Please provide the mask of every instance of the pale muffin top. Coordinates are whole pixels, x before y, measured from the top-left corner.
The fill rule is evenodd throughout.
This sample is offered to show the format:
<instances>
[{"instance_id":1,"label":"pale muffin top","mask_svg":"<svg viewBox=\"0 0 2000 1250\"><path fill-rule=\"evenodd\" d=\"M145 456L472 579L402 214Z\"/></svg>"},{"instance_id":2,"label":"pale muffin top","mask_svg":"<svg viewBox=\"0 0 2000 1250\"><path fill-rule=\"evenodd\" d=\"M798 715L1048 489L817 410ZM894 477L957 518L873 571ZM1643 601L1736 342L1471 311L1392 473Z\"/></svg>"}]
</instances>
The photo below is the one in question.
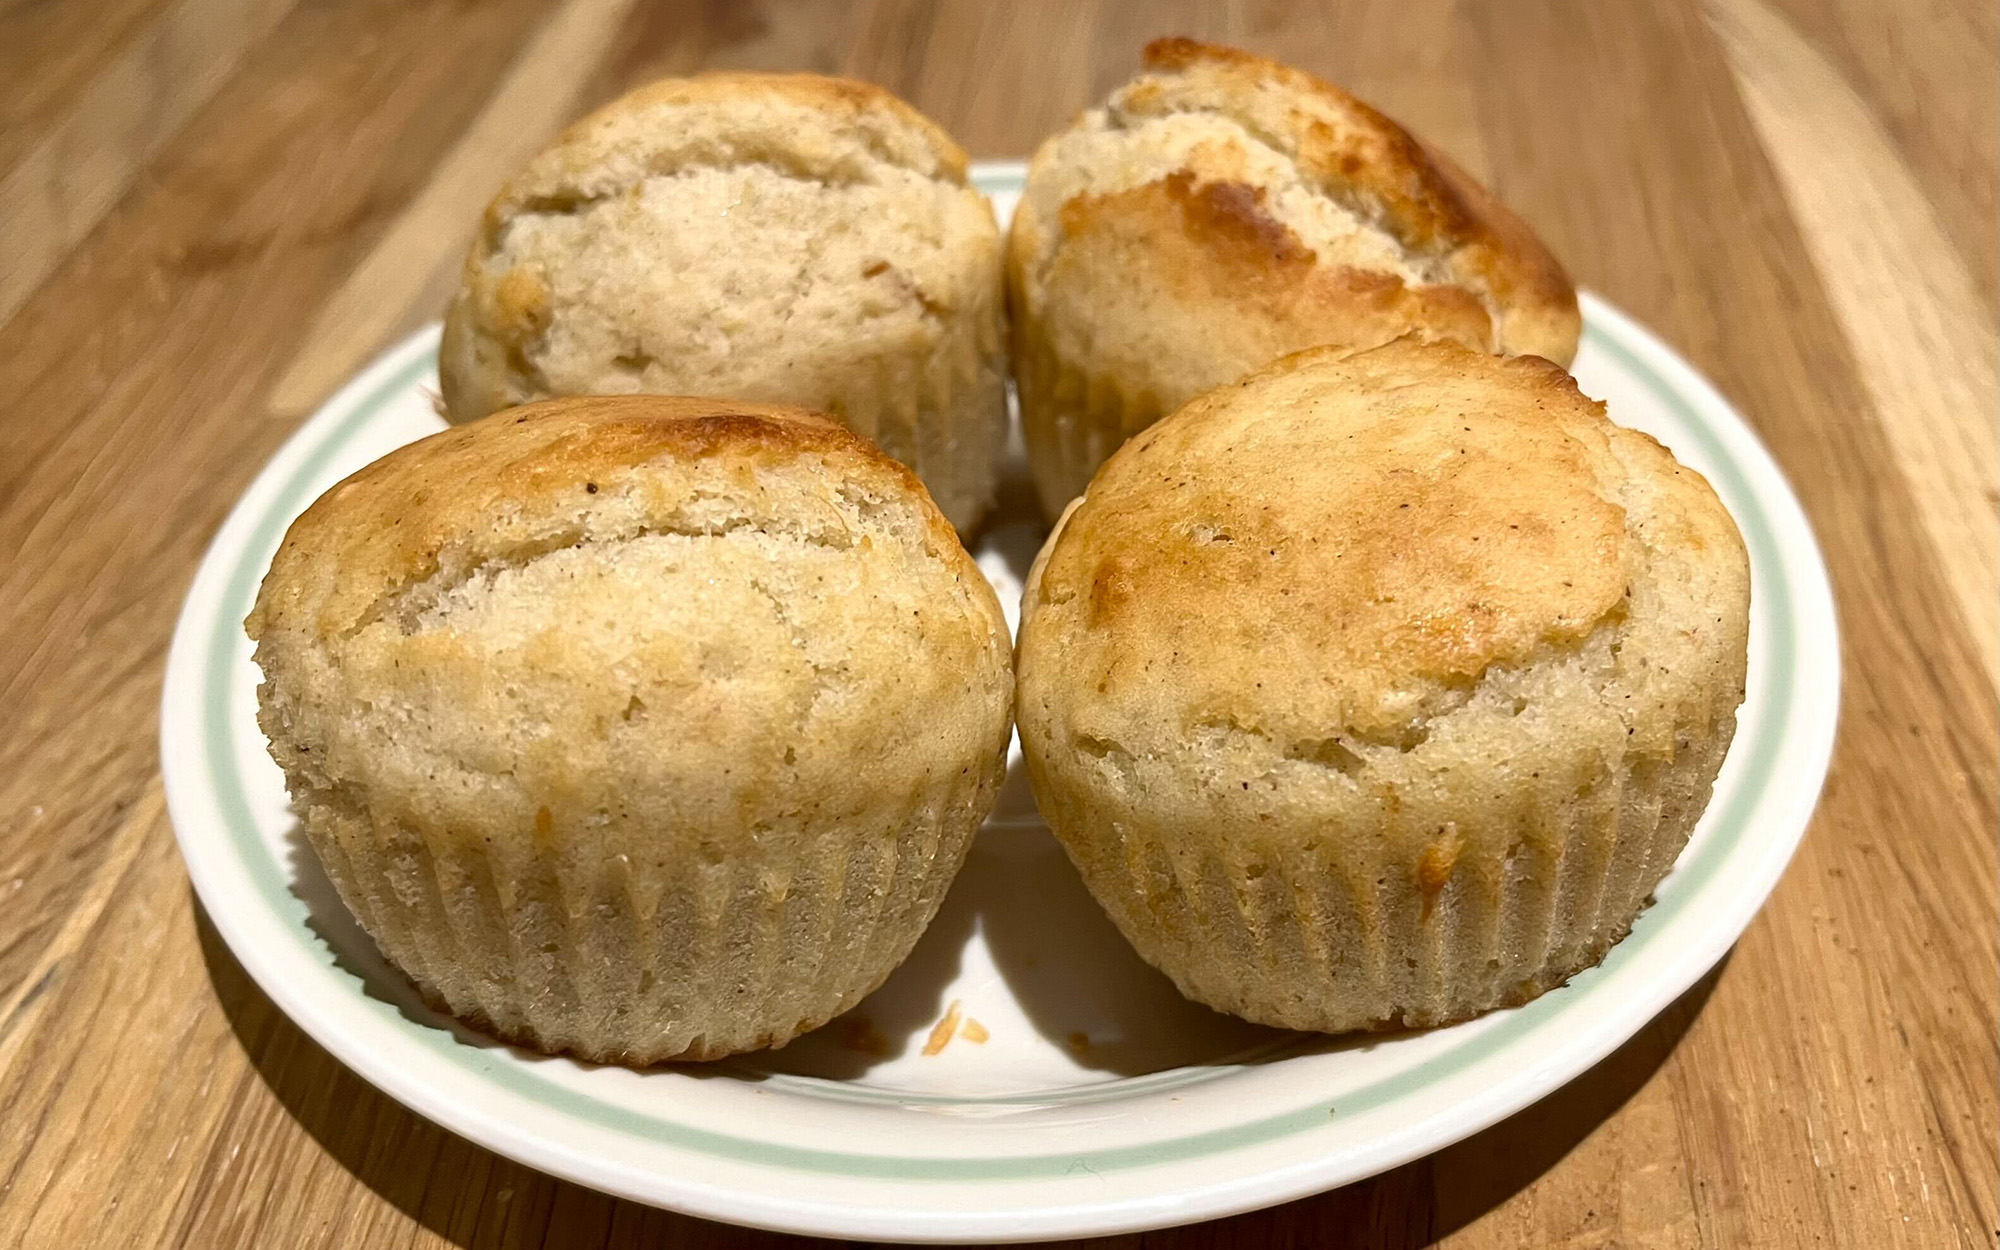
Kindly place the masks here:
<instances>
[{"instance_id":1,"label":"pale muffin top","mask_svg":"<svg viewBox=\"0 0 2000 1250\"><path fill-rule=\"evenodd\" d=\"M553 395L645 393L722 395L824 408L907 360L935 351L955 332L999 343L999 238L990 205L965 179L965 154L934 124L892 94L867 84L812 75L714 74L659 82L624 96L569 129L507 185L487 210L447 318L439 365L444 396L452 419L469 420L510 404Z\"/></svg>"}]
</instances>

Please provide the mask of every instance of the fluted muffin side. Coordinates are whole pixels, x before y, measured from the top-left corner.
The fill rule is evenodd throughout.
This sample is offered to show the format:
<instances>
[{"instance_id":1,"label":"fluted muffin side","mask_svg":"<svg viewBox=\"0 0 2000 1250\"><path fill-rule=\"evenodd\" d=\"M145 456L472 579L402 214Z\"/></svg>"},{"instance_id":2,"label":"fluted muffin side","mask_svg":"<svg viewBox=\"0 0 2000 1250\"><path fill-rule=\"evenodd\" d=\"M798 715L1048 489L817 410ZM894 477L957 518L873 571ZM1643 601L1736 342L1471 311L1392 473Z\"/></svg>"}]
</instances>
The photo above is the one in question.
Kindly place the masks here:
<instances>
[{"instance_id":1,"label":"fluted muffin side","mask_svg":"<svg viewBox=\"0 0 2000 1250\"><path fill-rule=\"evenodd\" d=\"M852 1005L887 977L931 920L999 786L1010 729L1011 657L1005 621L990 587L910 472L832 420L796 410L698 400L634 397L549 401L454 428L393 453L333 488L290 529L247 624L263 674L258 715L316 853L364 928L434 1004L521 1044L627 1064L715 1056L783 1042Z\"/></svg>"},{"instance_id":2,"label":"fluted muffin side","mask_svg":"<svg viewBox=\"0 0 2000 1250\"><path fill-rule=\"evenodd\" d=\"M1555 365L1405 339L1369 352L1305 351L1201 398L1120 448L1061 519L1029 575L1018 647L1017 723L1037 803L1097 899L1137 950L1195 1000L1267 1024L1328 1031L1441 1024L1534 997L1594 963L1626 933L1696 826L1732 737L1747 664L1749 569L1739 534L1707 484L1648 437L1613 426Z\"/></svg>"}]
</instances>

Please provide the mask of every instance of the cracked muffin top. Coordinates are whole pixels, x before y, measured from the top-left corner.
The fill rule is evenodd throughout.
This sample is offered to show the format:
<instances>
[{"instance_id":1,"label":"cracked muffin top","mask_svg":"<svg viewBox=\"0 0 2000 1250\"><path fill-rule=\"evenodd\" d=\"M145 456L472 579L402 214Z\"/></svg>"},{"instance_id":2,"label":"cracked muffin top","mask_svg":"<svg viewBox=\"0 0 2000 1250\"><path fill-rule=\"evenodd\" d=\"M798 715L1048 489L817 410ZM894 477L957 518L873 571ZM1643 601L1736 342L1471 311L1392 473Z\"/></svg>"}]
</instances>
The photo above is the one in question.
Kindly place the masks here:
<instances>
[{"instance_id":1,"label":"cracked muffin top","mask_svg":"<svg viewBox=\"0 0 2000 1250\"><path fill-rule=\"evenodd\" d=\"M1458 167L1357 98L1305 72L1234 49L1169 37L1146 47L1143 71L1037 150L1010 233L1008 267L1015 315L1085 378L1112 380L1134 403L1150 399L1160 414L1283 353L1321 344L1368 348L1415 329L1499 354L1536 354L1566 365L1575 353L1581 324L1574 289L1562 268L1529 227Z\"/></svg>"},{"instance_id":2,"label":"cracked muffin top","mask_svg":"<svg viewBox=\"0 0 2000 1250\"><path fill-rule=\"evenodd\" d=\"M1004 434L1003 335L999 234L989 202L966 182L966 157L941 129L894 95L868 84L810 75L718 74L654 83L613 102L565 132L506 185L486 211L446 318L438 366L447 415L456 422L551 396L643 393L717 396L804 406L833 414L920 471L953 521L965 524L991 486L977 472L960 484L953 466L995 459ZM948 410L949 419L929 421L924 404Z\"/></svg>"},{"instance_id":3,"label":"cracked muffin top","mask_svg":"<svg viewBox=\"0 0 2000 1250\"><path fill-rule=\"evenodd\" d=\"M630 397L554 400L503 412L400 448L333 487L290 527L246 625L264 673L259 719L295 786L429 837L558 836L585 838L597 851L659 847L648 840L799 836L889 814L873 808L907 800L910 779L948 773L1004 747L1012 683L1008 629L992 591L911 472L833 421L801 410L716 401Z\"/></svg>"},{"instance_id":4,"label":"cracked muffin top","mask_svg":"<svg viewBox=\"0 0 2000 1250\"><path fill-rule=\"evenodd\" d=\"M1423 786L1448 773L1471 778L1543 755L1674 755L1689 724L1714 725L1741 699L1749 581L1742 540L1708 484L1647 436L1612 424L1557 365L1406 338L1358 354L1325 348L1299 353L1195 401L1122 446L1056 528L1029 580L1019 652L1023 740L1184 766L1240 749L1265 762L1244 776L1278 776L1327 760Z\"/></svg>"}]
</instances>

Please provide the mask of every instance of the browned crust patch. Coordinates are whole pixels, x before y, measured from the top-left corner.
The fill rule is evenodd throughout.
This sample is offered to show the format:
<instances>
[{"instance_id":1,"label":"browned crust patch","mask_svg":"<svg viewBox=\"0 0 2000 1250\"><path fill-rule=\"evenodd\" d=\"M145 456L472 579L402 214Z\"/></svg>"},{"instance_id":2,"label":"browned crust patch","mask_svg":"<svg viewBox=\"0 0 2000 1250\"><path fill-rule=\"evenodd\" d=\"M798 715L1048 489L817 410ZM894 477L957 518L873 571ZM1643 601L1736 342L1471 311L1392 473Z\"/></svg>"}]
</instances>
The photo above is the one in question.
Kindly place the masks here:
<instances>
[{"instance_id":1,"label":"browned crust patch","mask_svg":"<svg viewBox=\"0 0 2000 1250\"><path fill-rule=\"evenodd\" d=\"M609 397L563 397L506 409L404 446L366 466L325 492L289 529L245 629L257 640L277 617L304 610L293 569L330 558L343 577L318 607L312 629L337 635L354 625L385 592L435 574L446 548L506 544L495 518L550 516L577 509L609 479L656 460L687 462L727 455L750 465L776 467L813 454L887 493L921 499L934 540L945 551L957 540L913 472L831 418L802 408L699 398L638 395Z\"/></svg>"},{"instance_id":2,"label":"browned crust patch","mask_svg":"<svg viewBox=\"0 0 2000 1250\"><path fill-rule=\"evenodd\" d=\"M1476 681L1492 664L1517 662L1542 645L1571 645L1623 609L1625 511L1601 492L1607 420L1558 367L1536 358L1500 359L1454 346L1403 339L1362 354L1321 348L1286 358L1238 385L1212 392L1128 442L1102 469L1043 566L1044 601L1082 598L1074 680L1173 687L1177 704L1218 713L1242 705L1334 700L1353 733L1369 741L1390 741L1409 721L1399 690ZM1264 668L1324 676L1320 684L1247 700L1242 679ZM1293 484L1275 495L1265 485L1283 479Z\"/></svg>"},{"instance_id":3,"label":"browned crust patch","mask_svg":"<svg viewBox=\"0 0 2000 1250\"><path fill-rule=\"evenodd\" d=\"M1239 307L1274 325L1292 327L1283 348L1326 342L1373 345L1414 328L1483 351L1492 350L1495 328L1480 297L1463 287L1445 284L1407 284L1396 274L1325 263L1294 231L1267 211L1265 188L1224 180L1201 181L1185 168L1151 182L1116 192L1071 197L1060 209L1059 221L1065 240L1057 265L1103 267L1104 271L1137 276L1190 306L1218 303Z\"/></svg>"},{"instance_id":4,"label":"browned crust patch","mask_svg":"<svg viewBox=\"0 0 2000 1250\"><path fill-rule=\"evenodd\" d=\"M1300 171L1326 195L1360 202L1399 243L1412 252L1447 260L1456 274L1481 280L1495 300L1538 323L1521 329L1530 346L1565 357L1565 338L1571 353L1578 328L1574 286L1563 267L1527 224L1443 154L1431 150L1392 119L1338 87L1304 71L1237 49L1169 36L1149 43L1142 58L1145 70L1158 75L1203 75L1216 79L1215 91L1222 100L1274 92L1298 100L1282 114L1290 152ZM1140 112L1166 107L1166 90L1143 80L1125 89L1124 106Z\"/></svg>"}]
</instances>

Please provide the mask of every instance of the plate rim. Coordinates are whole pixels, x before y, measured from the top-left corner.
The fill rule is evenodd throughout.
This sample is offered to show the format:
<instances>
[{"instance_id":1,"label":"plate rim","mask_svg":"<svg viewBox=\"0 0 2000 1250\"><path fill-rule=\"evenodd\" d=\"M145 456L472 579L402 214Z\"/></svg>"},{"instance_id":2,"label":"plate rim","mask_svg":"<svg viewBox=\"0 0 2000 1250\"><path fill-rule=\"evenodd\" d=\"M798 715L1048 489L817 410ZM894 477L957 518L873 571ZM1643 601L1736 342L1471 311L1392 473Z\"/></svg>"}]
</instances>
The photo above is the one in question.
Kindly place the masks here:
<instances>
[{"instance_id":1,"label":"plate rim","mask_svg":"<svg viewBox=\"0 0 2000 1250\"><path fill-rule=\"evenodd\" d=\"M218 712L209 696L235 653L227 592L250 569L252 594L263 569L256 539L321 456L337 453L341 428L365 424L369 397L404 393L428 362L437 327L422 329L379 356L294 431L239 498L204 556L176 625L161 702L161 759L169 811L192 881L219 934L272 1000L341 1062L407 1107L510 1158L601 1190L707 1217L787 1231L851 1237L1002 1240L1124 1231L1232 1214L1372 1175L1477 1132L1566 1084L1635 1033L1717 962L1752 920L1797 848L1824 780L1835 733L1840 675L1838 629L1823 559L1796 496L1746 420L1690 365L1634 320L1588 292L1582 294L1587 334L1643 379L1707 442L1710 461L1739 479L1732 486L1761 513L1744 535L1784 593L1776 606L1790 618L1773 631L1791 661L1767 665L1764 681L1791 681L1803 640L1816 680L1784 690L1771 742L1756 749L1771 765L1746 807L1758 811L1783 761L1791 779L1767 842L1742 835L1707 863L1706 875L1642 914L1649 932L1698 901L1726 903L1724 921L1702 932L1620 1012L1590 1019L1522 1078L1490 1089L1471 1106L1421 1117L1355 1168L1309 1157L1281 1169L1142 1199L990 1211L918 1212L864 1204L792 1201L684 1184L651 1172L621 1180L616 1169L434 1092L413 1074L376 1064L339 1010L289 982L233 905L232 883L197 820L209 805L192 753L210 765L229 753L208 751ZM1531 1004L1467 1042L1363 1089L1407 1080L1419 1089L1451 1076L1414 1077L1461 1051L1506 1046L1509 1025L1524 1034L1579 1011L1581 996L1538 1013ZM1297 1122L1261 1142L1219 1142L1216 1153L1247 1149L1326 1122L1326 1100L1298 1109L1177 1138L1167 1144L1237 1137L1251 1128ZM900 1184L973 1184L1034 1176L954 1175L931 1166L929 1178L867 1171L842 1174ZM735 1161L824 1172L823 1160L787 1163L772 1156L826 1154L743 1138L762 1157ZM975 166L974 178L987 191L1017 191L1023 165L997 162ZM1586 989L1610 979L1645 944L1626 939L1586 981ZM988 1169L1001 1162L1049 1164L1078 1157L1067 1151L1047 1156L970 1156L962 1162ZM1138 1157L1105 1164L1120 1168L1189 1163L1189 1158ZM1747 869L1731 889L1714 881L1723 865ZM843 1158L934 1165L940 1160L841 1154ZM647 1140L685 1150L705 1147L643 1134ZM1150 1144L1119 1148L1143 1156L1159 1148ZM567 1101L588 1096L550 1083ZM295 928L275 907L265 919ZM501 1079L515 1096L533 1097Z\"/></svg>"}]
</instances>

